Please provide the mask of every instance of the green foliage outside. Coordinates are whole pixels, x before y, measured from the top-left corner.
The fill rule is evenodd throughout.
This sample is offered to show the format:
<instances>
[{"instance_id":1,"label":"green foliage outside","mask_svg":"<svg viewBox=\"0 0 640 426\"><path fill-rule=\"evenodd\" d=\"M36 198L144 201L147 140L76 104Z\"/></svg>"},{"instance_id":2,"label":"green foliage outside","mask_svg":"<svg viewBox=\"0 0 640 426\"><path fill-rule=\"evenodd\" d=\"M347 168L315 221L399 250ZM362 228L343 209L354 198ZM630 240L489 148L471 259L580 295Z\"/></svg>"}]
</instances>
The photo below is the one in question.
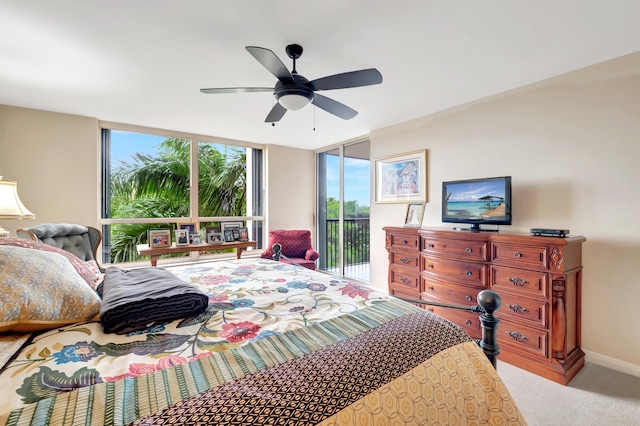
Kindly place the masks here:
<instances>
[{"instance_id":1,"label":"green foliage outside","mask_svg":"<svg viewBox=\"0 0 640 426\"><path fill-rule=\"evenodd\" d=\"M346 201L344 204L344 257L345 265L365 263L369 262L370 254L369 206L359 206L355 200L353 201ZM339 200L330 196L327 200L327 227L326 231L327 239L327 268L338 266L339 228L338 230L339 208Z\"/></svg>"},{"instance_id":2,"label":"green foliage outside","mask_svg":"<svg viewBox=\"0 0 640 426\"><path fill-rule=\"evenodd\" d=\"M135 154L130 161L120 161L111 175L111 218L164 218L189 217L190 141L182 139L167 139L160 144L157 155ZM220 153L212 144L198 143L198 158L199 176L198 180L199 216L244 216L246 212L246 154L244 148L227 147L228 154ZM110 255L112 263L140 260L135 247L139 244L147 243L147 230L155 228L168 228L175 229L175 222L165 224L125 224L111 225Z\"/></svg>"}]
</instances>

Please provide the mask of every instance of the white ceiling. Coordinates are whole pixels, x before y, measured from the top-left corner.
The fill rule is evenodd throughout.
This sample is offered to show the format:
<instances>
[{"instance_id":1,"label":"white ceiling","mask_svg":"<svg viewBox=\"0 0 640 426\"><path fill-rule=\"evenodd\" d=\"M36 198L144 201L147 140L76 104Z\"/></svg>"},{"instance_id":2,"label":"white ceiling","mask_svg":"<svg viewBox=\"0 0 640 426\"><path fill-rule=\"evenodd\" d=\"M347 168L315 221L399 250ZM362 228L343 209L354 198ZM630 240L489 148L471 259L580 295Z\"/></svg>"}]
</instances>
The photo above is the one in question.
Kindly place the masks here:
<instances>
[{"instance_id":1,"label":"white ceiling","mask_svg":"<svg viewBox=\"0 0 640 426\"><path fill-rule=\"evenodd\" d=\"M640 50L640 0L606 0L397 0L393 1L341 0L307 1L295 0L0 0L0 104L4 104L90 116L103 120L264 143L313 149L365 135L372 131ZM310 80L332 74L374 67L384 75L382 85L321 92L359 111L355 118L345 121L312 106L297 112L288 112L275 127L263 122L274 102L271 93L201 94L200 87L275 86L276 79L244 49L249 45L271 48L288 68L292 65L284 50L288 43L302 44L305 52L297 62L297 71Z\"/></svg>"}]
</instances>

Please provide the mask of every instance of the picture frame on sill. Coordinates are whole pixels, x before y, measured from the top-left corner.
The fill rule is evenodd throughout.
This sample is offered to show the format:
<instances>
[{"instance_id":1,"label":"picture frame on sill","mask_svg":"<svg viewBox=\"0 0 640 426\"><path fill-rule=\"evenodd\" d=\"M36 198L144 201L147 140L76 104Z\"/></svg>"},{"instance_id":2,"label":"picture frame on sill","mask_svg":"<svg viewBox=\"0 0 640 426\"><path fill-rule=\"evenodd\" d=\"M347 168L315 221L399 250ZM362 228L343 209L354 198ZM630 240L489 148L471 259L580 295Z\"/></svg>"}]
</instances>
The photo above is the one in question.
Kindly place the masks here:
<instances>
[{"instance_id":1,"label":"picture frame on sill","mask_svg":"<svg viewBox=\"0 0 640 426\"><path fill-rule=\"evenodd\" d=\"M240 227L239 229L238 227L239 235L239 240L242 241L248 241L249 239L249 235L248 228L246 227Z\"/></svg>"},{"instance_id":2,"label":"picture frame on sill","mask_svg":"<svg viewBox=\"0 0 640 426\"><path fill-rule=\"evenodd\" d=\"M234 232L232 227L228 228L223 231L224 237L224 242L231 242L235 241Z\"/></svg>"},{"instance_id":3,"label":"picture frame on sill","mask_svg":"<svg viewBox=\"0 0 640 426\"><path fill-rule=\"evenodd\" d=\"M181 246L188 245L189 243L189 231L186 229L178 229L176 230L175 231L175 242L176 246Z\"/></svg>"},{"instance_id":4,"label":"picture frame on sill","mask_svg":"<svg viewBox=\"0 0 640 426\"><path fill-rule=\"evenodd\" d=\"M221 229L223 233L228 229L232 229L233 230L234 240L235 240L239 239L240 235L239 234L239 228L244 227L244 222L242 221L229 221L227 222L222 222L221 225ZM227 241L226 238L226 233L225 236L225 241Z\"/></svg>"},{"instance_id":5,"label":"picture frame on sill","mask_svg":"<svg viewBox=\"0 0 640 426\"><path fill-rule=\"evenodd\" d=\"M404 154L385 157L375 160L375 203L392 203L423 202L427 202L427 172L426 168L427 160L427 150L421 150Z\"/></svg>"},{"instance_id":6,"label":"picture frame on sill","mask_svg":"<svg viewBox=\"0 0 640 426\"><path fill-rule=\"evenodd\" d=\"M199 233L197 232L195 232L190 234L190 243L194 245L200 245L201 243L201 237Z\"/></svg>"},{"instance_id":7,"label":"picture frame on sill","mask_svg":"<svg viewBox=\"0 0 640 426\"><path fill-rule=\"evenodd\" d=\"M223 233L221 232L212 232L208 234L207 235L207 244L223 243L225 242Z\"/></svg>"},{"instance_id":8,"label":"picture frame on sill","mask_svg":"<svg viewBox=\"0 0 640 426\"><path fill-rule=\"evenodd\" d=\"M148 232L148 239L149 247L152 248L168 247L171 246L171 229L150 229Z\"/></svg>"},{"instance_id":9,"label":"picture frame on sill","mask_svg":"<svg viewBox=\"0 0 640 426\"><path fill-rule=\"evenodd\" d=\"M423 218L425 203L409 203L407 206L407 210L405 215L404 226L407 227L421 227Z\"/></svg>"},{"instance_id":10,"label":"picture frame on sill","mask_svg":"<svg viewBox=\"0 0 640 426\"><path fill-rule=\"evenodd\" d=\"M196 231L196 224L194 223L179 223L178 225L178 229L184 229L188 231L189 240L189 244L193 243L192 242L192 236Z\"/></svg>"}]
</instances>

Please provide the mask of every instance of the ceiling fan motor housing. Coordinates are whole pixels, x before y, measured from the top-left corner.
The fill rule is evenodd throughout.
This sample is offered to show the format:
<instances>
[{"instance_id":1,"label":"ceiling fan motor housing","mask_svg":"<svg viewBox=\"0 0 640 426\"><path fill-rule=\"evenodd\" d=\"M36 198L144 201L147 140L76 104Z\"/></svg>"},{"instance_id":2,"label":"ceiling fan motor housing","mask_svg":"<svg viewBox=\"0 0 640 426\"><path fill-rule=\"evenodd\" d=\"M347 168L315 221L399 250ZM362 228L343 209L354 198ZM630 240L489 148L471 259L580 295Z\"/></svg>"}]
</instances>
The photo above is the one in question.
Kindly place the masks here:
<instances>
[{"instance_id":1,"label":"ceiling fan motor housing","mask_svg":"<svg viewBox=\"0 0 640 426\"><path fill-rule=\"evenodd\" d=\"M288 110L299 110L303 108L313 101L314 97L314 90L306 86L308 80L304 77L296 73L291 73L295 83L289 84L284 83L280 81L277 82L274 89L274 96L279 103Z\"/></svg>"}]
</instances>

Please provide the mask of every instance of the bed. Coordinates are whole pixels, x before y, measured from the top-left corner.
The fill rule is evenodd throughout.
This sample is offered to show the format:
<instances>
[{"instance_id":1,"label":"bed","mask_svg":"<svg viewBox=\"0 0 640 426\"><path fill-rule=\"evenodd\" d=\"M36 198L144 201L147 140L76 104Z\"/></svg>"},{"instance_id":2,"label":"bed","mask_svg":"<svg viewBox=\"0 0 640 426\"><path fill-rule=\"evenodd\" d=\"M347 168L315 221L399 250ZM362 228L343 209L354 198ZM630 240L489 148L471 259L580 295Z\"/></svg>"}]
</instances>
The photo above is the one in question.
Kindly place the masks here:
<instances>
[{"instance_id":1,"label":"bed","mask_svg":"<svg viewBox=\"0 0 640 426\"><path fill-rule=\"evenodd\" d=\"M256 258L224 260L146 269L165 271L185 286L207 296L205 306L187 307L181 318L144 324L143 329L122 319L106 325L104 308L114 297L115 277L130 272L107 267L106 274L89 267L95 277L73 264L68 257L33 244L26 248L0 244L0 274L5 284L26 267L36 278L27 281L38 290L52 286L63 310L78 305L65 319L52 318L0 322L2 355L0 425L207 424L341 424L526 424L486 353L462 329L421 308L358 283L286 263ZM60 295L72 280L74 293L88 293L87 300L72 303ZM139 299L120 306L120 312L142 315ZM65 269L64 279L49 276L54 268ZM161 304L169 314L180 303ZM34 261L43 271L32 272ZM90 293L103 294L97 300ZM181 301L179 294L169 301ZM2 294L5 307L8 295Z\"/></svg>"}]
</instances>

